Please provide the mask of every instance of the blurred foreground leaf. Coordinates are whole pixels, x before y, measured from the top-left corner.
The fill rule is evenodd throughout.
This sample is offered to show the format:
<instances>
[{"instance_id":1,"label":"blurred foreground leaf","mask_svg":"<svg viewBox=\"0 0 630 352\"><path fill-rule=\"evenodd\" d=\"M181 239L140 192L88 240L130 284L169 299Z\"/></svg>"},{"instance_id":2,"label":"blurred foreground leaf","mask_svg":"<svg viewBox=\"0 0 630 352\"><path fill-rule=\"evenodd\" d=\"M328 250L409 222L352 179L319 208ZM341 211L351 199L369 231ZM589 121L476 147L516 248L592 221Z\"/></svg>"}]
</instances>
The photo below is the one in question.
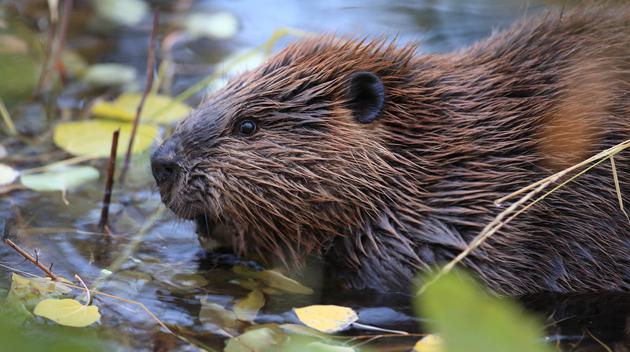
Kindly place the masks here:
<instances>
[{"instance_id":1,"label":"blurred foreground leaf","mask_svg":"<svg viewBox=\"0 0 630 352\"><path fill-rule=\"evenodd\" d=\"M148 95L143 108L141 122L153 122L162 124L166 124L180 120L187 116L190 112L191 108L185 104L174 101L171 97L153 94ZM133 121L135 117L137 108L141 100L142 95L139 93L124 93L111 102L100 102L94 105L92 109L92 114L97 117L112 118L127 121Z\"/></svg>"},{"instance_id":2,"label":"blurred foreground leaf","mask_svg":"<svg viewBox=\"0 0 630 352\"><path fill-rule=\"evenodd\" d=\"M463 273L448 273L426 289L426 292L417 300L418 315L430 319L429 328L440 335L444 342L444 352L450 352L552 352L551 348L543 343L540 335L542 328L534 319L526 315L511 302L493 297L485 293L482 288Z\"/></svg>"},{"instance_id":3,"label":"blurred foreground leaf","mask_svg":"<svg viewBox=\"0 0 630 352\"><path fill-rule=\"evenodd\" d=\"M126 151L132 128L132 124L115 121L99 120L90 120L86 121L82 121L62 123L56 126L54 132L54 140L55 144L69 153L78 156L108 157L110 153L111 143L111 135L116 129L120 128L119 156L123 156ZM137 153L147 150L152 144L158 133L158 129L153 125L139 124L136 137L133 148L133 153Z\"/></svg>"},{"instance_id":4,"label":"blurred foreground leaf","mask_svg":"<svg viewBox=\"0 0 630 352\"><path fill-rule=\"evenodd\" d=\"M100 318L100 314L97 307L93 305L86 306L73 299L45 299L37 304L34 310L34 314L52 320L61 325L75 327L85 327L97 322Z\"/></svg>"},{"instance_id":5,"label":"blurred foreground leaf","mask_svg":"<svg viewBox=\"0 0 630 352\"><path fill-rule=\"evenodd\" d=\"M259 327L255 327L242 334L237 337L231 338L227 342L224 352L249 352L254 351L258 352L271 351L278 351L287 338L288 337L277 328L270 326L263 326Z\"/></svg>"}]
</instances>

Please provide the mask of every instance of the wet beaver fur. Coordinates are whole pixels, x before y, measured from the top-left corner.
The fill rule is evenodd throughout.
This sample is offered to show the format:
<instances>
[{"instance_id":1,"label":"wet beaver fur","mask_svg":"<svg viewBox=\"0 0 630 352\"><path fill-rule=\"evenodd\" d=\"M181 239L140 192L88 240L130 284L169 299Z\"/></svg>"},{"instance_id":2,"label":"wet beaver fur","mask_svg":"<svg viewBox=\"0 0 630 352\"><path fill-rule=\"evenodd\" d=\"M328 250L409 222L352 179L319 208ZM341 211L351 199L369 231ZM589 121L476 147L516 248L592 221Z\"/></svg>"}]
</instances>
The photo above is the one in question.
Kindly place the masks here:
<instances>
[{"instance_id":1,"label":"wet beaver fur","mask_svg":"<svg viewBox=\"0 0 630 352\"><path fill-rule=\"evenodd\" d=\"M415 45L400 47L387 41L340 39L328 36L305 38L291 45L258 68L233 79L224 89L208 97L190 117L182 121L152 157L152 166L164 203L179 216L228 229L227 235L217 240L230 244L241 254L255 253L269 260L279 259L290 265L302 263L307 257L321 257L341 272L348 287L407 291L415 275L454 258L504 207L493 204L497 199L630 138L630 10L626 5L609 8L591 7L567 11L552 10L535 18L528 18L468 48L449 54L416 55ZM520 215L461 262L498 293L519 294L543 291L569 292L630 289L630 224L619 207L610 162L605 162ZM630 150L614 157L625 204L630 205Z\"/></svg>"}]
</instances>

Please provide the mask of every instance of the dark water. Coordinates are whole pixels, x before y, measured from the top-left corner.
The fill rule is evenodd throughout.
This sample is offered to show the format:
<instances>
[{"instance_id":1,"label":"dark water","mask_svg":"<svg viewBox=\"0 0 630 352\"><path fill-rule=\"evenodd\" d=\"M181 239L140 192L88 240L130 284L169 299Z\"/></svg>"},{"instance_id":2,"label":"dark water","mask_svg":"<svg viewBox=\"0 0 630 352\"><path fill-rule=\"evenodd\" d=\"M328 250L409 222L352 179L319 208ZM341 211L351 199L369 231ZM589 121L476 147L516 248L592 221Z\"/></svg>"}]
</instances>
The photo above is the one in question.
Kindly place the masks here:
<instances>
[{"instance_id":1,"label":"dark water","mask_svg":"<svg viewBox=\"0 0 630 352\"><path fill-rule=\"evenodd\" d=\"M77 272L88 285L110 294L141 302L163 322L179 328L183 333L220 350L224 336L213 326L201 323L199 317L200 299L225 305L249 292L233 282L238 276L227 268L215 266L207 260L197 241L193 224L176 218L161 205L150 175L146 155L135 157L130 179L125 190L116 190L113 199L112 228L114 233L109 241L93 231L99 219L103 180L68 194L69 206L64 205L60 194L19 191L0 196L0 218L15 221L9 232L24 248L37 249L41 262L53 263L56 274L71 277ZM208 40L185 41L175 46L173 55L183 68L175 76L173 91L177 93L215 69L223 57L266 41L279 27L291 27L313 32L330 32L340 34L397 36L401 42L421 41L421 52L442 52L463 47L510 23L523 14L541 10L543 2L435 0L407 1L243 1L196 1L188 11L210 12L224 10L234 13L240 19L240 30L235 37L224 41ZM548 329L548 340L575 351L606 351L592 336L618 351L629 351L620 346L630 346L630 295L551 296L523 297L522 302L545 319ZM323 302L358 308L362 323L398 330L418 331L418 321L411 313L408 298L356 292L323 291L311 296L289 295L270 297L257 319L258 323L295 322L290 307ZM195 350L191 346L159 332L159 327L149 315L137 306L98 296L103 316L99 333L116 341L120 349L153 350L153 345L171 345L174 350ZM70 34L67 45L78 48L95 47L90 52L90 62L117 62L134 65L143 73L150 19L146 18L141 25L108 32L84 30ZM34 267L3 245L0 249L0 281L4 287L9 286L10 268L39 274ZM379 340L377 347L386 350L409 350L417 338ZM83 106L71 85L57 103ZM17 156L25 154L24 146L10 141L4 147ZM125 258L112 275L105 271L119 258ZM189 283L200 276L206 279L206 284ZM49 152L51 145L44 145L39 151ZM278 49L291 39L282 39Z\"/></svg>"}]
</instances>

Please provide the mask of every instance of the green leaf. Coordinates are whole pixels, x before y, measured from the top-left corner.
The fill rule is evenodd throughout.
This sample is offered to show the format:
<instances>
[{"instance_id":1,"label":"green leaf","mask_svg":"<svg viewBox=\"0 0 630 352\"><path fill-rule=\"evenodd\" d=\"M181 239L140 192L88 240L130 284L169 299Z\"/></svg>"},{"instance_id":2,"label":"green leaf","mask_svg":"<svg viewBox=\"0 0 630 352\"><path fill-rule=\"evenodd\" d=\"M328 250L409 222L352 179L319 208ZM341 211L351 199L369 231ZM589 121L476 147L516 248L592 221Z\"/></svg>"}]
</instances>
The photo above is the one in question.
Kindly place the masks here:
<instances>
[{"instance_id":1,"label":"green leaf","mask_svg":"<svg viewBox=\"0 0 630 352\"><path fill-rule=\"evenodd\" d=\"M152 122L162 124L168 124L182 119L190 113L191 109L188 105L174 101L171 97L160 95L152 94L147 96L143 109L141 119L142 122ZM127 121L134 121L137 108L143 95L139 93L124 93L111 102L100 102L94 105L92 109L92 114L96 117L112 118Z\"/></svg>"},{"instance_id":2,"label":"green leaf","mask_svg":"<svg viewBox=\"0 0 630 352\"><path fill-rule=\"evenodd\" d=\"M25 97L31 94L38 80L40 69L38 61L27 55L0 54L0 81L0 98L9 105L12 105L14 101Z\"/></svg>"},{"instance_id":3,"label":"green leaf","mask_svg":"<svg viewBox=\"0 0 630 352\"><path fill-rule=\"evenodd\" d=\"M93 305L86 306L75 300L71 299L45 299L37 304L34 310L34 314L52 320L61 325L75 327L85 327L98 321L101 317L97 307Z\"/></svg>"},{"instance_id":4,"label":"green leaf","mask_svg":"<svg viewBox=\"0 0 630 352\"><path fill-rule=\"evenodd\" d=\"M65 191L79 186L87 182L98 179L99 173L97 169L89 166L61 166L63 167L52 168L43 173L26 175L22 175L20 179L21 183L30 189L41 192L50 191Z\"/></svg>"},{"instance_id":5,"label":"green leaf","mask_svg":"<svg viewBox=\"0 0 630 352\"><path fill-rule=\"evenodd\" d=\"M94 86L115 86L128 84L134 82L137 76L136 70L130 66L120 64L108 63L103 64L96 64L89 67L86 71L83 77L83 81Z\"/></svg>"},{"instance_id":6,"label":"green leaf","mask_svg":"<svg viewBox=\"0 0 630 352\"><path fill-rule=\"evenodd\" d=\"M124 25L132 26L140 23L144 16L148 13L149 9L146 3L141 0L94 0L93 2L96 8L97 13L102 17L110 21Z\"/></svg>"},{"instance_id":7,"label":"green leaf","mask_svg":"<svg viewBox=\"0 0 630 352\"><path fill-rule=\"evenodd\" d=\"M264 306L265 302L265 297L263 293L258 290L253 290L243 299L238 300L234 305L234 312L236 316L239 320L248 321L253 321L255 318L259 310Z\"/></svg>"},{"instance_id":8,"label":"green leaf","mask_svg":"<svg viewBox=\"0 0 630 352\"><path fill-rule=\"evenodd\" d=\"M4 185L8 184L13 183L18 176L19 176L19 172L13 168L5 164L0 164L0 185Z\"/></svg>"},{"instance_id":9,"label":"green leaf","mask_svg":"<svg viewBox=\"0 0 630 352\"><path fill-rule=\"evenodd\" d=\"M55 127L53 136L55 144L69 153L78 156L109 157L111 146L111 138L112 134L116 129L120 128L118 155L120 157L125 155L132 128L132 124L115 121L101 120L89 120L85 121L61 123ZM158 134L158 128L151 125L141 124L138 127L136 138L134 142L133 151L135 153L143 152L151 146Z\"/></svg>"},{"instance_id":10,"label":"green leaf","mask_svg":"<svg viewBox=\"0 0 630 352\"><path fill-rule=\"evenodd\" d=\"M419 309L419 315L429 319L429 327L443 338L445 352L458 352L462 351L473 352L552 352L551 348L543 343L539 333L543 330L536 320L526 315L513 303L507 300L501 300L485 293L482 288L462 273L449 273L430 286L417 302Z\"/></svg>"},{"instance_id":11,"label":"green leaf","mask_svg":"<svg viewBox=\"0 0 630 352\"><path fill-rule=\"evenodd\" d=\"M219 12L211 14L199 13L194 13L187 16L184 21L184 29L193 37L201 37L206 36L218 39L227 39L236 35L239 27L238 19L232 14L228 12Z\"/></svg>"}]
</instances>

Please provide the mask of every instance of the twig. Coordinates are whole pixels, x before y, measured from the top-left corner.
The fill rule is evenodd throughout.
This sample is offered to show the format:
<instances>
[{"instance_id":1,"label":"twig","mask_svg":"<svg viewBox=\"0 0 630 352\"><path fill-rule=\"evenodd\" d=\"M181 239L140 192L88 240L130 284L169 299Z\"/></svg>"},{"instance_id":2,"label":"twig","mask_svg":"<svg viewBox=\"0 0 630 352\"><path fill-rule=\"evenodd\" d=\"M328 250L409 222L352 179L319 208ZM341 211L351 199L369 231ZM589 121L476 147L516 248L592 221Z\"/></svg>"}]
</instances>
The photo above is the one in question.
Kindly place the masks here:
<instances>
[{"instance_id":1,"label":"twig","mask_svg":"<svg viewBox=\"0 0 630 352\"><path fill-rule=\"evenodd\" d=\"M155 10L153 20L153 25L149 41L149 45L147 57L146 80L142 98L137 108L135 118L134 118L132 130L122 170L119 181L121 185L123 184L127 173L131 157L134 142L143 107L147 96L151 90L153 82L153 71L155 63L155 46L159 21L159 10Z\"/></svg>"},{"instance_id":2,"label":"twig","mask_svg":"<svg viewBox=\"0 0 630 352\"><path fill-rule=\"evenodd\" d=\"M75 278L80 282L84 289L86 293L86 302L85 306L87 306L91 304L91 299L90 291L86 284L85 283L78 274L74 274Z\"/></svg>"},{"instance_id":3,"label":"twig","mask_svg":"<svg viewBox=\"0 0 630 352\"><path fill-rule=\"evenodd\" d=\"M41 66L39 78L33 94L35 96L39 95L41 91L48 74L49 62L52 50L56 32L55 29L58 17L58 3L55 1L48 1L50 16L50 20L48 29L48 33L47 37L44 51L44 55Z\"/></svg>"},{"instance_id":4,"label":"twig","mask_svg":"<svg viewBox=\"0 0 630 352\"><path fill-rule=\"evenodd\" d=\"M53 280L58 281L60 280L55 274L42 264L36 259L16 244L10 239L5 239L5 243L12 248L22 256L26 259L31 262L41 270L49 277Z\"/></svg>"},{"instance_id":5,"label":"twig","mask_svg":"<svg viewBox=\"0 0 630 352\"><path fill-rule=\"evenodd\" d=\"M61 25L59 34L58 41L55 53L53 57L53 67L58 68L62 82L65 80L65 73L61 64L61 59L60 59L65 43L69 20L73 5L73 0L64 0L64 6L62 15L61 20Z\"/></svg>"},{"instance_id":6,"label":"twig","mask_svg":"<svg viewBox=\"0 0 630 352\"><path fill-rule=\"evenodd\" d=\"M110 156L107 168L107 177L105 190L103 200L101 215L98 227L100 231L106 234L109 233L104 231L108 221L109 210L111 199L112 190L114 179L114 175L117 152L118 142L120 131L118 128L114 133L113 131L111 148L110 152Z\"/></svg>"}]
</instances>

